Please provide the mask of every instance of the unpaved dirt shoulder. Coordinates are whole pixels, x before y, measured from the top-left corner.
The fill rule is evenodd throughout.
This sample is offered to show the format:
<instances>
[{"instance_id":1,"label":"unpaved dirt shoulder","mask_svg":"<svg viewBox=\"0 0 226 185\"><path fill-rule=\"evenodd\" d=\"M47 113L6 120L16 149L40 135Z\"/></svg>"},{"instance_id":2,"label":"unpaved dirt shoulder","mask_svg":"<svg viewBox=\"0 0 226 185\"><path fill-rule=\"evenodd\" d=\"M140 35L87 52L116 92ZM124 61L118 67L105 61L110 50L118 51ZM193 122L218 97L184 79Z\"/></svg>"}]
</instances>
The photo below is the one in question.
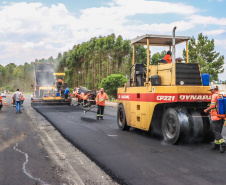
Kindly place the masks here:
<instances>
[{"instance_id":1,"label":"unpaved dirt shoulder","mask_svg":"<svg viewBox=\"0 0 226 185\"><path fill-rule=\"evenodd\" d=\"M42 116L35 111L30 105L28 101L24 106L24 113L29 117L30 121L31 128L37 133L37 137L39 137L42 144L48 154L48 156L52 161L55 166L56 164L56 169L55 169L57 173L60 177L62 182L69 184L102 184L107 185L118 184L115 182L93 162L81 152L70 143L62 137L60 133Z\"/></svg>"}]
</instances>

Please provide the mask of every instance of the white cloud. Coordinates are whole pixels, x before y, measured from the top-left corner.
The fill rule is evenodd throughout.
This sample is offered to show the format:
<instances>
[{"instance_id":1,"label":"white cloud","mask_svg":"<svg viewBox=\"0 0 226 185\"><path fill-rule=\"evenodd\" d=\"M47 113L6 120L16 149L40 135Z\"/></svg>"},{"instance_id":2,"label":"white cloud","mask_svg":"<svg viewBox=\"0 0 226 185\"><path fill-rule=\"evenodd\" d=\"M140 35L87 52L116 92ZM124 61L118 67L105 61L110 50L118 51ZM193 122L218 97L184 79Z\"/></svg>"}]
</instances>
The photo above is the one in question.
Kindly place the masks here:
<instances>
[{"instance_id":1,"label":"white cloud","mask_svg":"<svg viewBox=\"0 0 226 185\"><path fill-rule=\"evenodd\" d=\"M221 18L219 19L215 17L209 16L194 15L190 15L192 16L188 16L190 17L188 18L192 20L190 22L194 24L209 25L226 25L226 18Z\"/></svg>"},{"instance_id":2,"label":"white cloud","mask_svg":"<svg viewBox=\"0 0 226 185\"><path fill-rule=\"evenodd\" d=\"M74 44L78 44L82 42L87 41L92 37L105 36L112 33L123 35L123 38L130 39L137 36L149 33L160 34L171 34L174 26L177 26L177 32L181 32L192 29L197 25L209 24L222 25L226 25L226 18L218 19L214 17L207 17L196 15L199 9L182 3L173 3L157 1L137 0L111 0L113 1L100 7L82 9L80 17L76 16L68 11L64 4L53 5L49 7L45 6L41 3L28 3L24 2L18 3L6 3L0 7L0 35L1 39L0 43L0 47L3 48L0 52L0 56L1 62L9 63L13 58L15 63L21 63L33 61L42 58L56 57L59 52L63 52L72 48ZM155 20L151 20L151 16L160 14L173 15L178 15L177 21L169 22L155 23ZM145 14L150 17L150 23L145 22L145 20L136 20L136 15ZM214 30L208 34L217 34L221 31ZM134 18L131 20L131 15Z\"/></svg>"},{"instance_id":3,"label":"white cloud","mask_svg":"<svg viewBox=\"0 0 226 185\"><path fill-rule=\"evenodd\" d=\"M217 29L219 30L213 30L205 31L201 32L205 35L213 35L214 36L219 35L226 32L226 30L222 29Z\"/></svg>"},{"instance_id":4,"label":"white cloud","mask_svg":"<svg viewBox=\"0 0 226 185\"><path fill-rule=\"evenodd\" d=\"M62 52L71 49L76 40L73 31L70 27L77 19L67 11L66 7L63 4L53 5L50 7L46 7L39 3L24 3L11 3L4 6L0 7L0 32L1 40L0 44L1 48L5 48L1 52L1 63L8 63L13 61L12 58L16 59L12 62L18 63L16 64L21 63L33 61L37 58L41 58L45 57L47 58L51 56L57 55L58 52ZM17 57L17 55L23 53L23 60L21 56ZM70 47L67 46L70 42ZM66 45L68 48L65 48Z\"/></svg>"},{"instance_id":5,"label":"white cloud","mask_svg":"<svg viewBox=\"0 0 226 185\"><path fill-rule=\"evenodd\" d=\"M173 3L157 1L136 0L114 0L116 6L117 8L117 5L123 9L123 12L121 13L134 14L132 15L141 13L144 14L165 14L170 13L183 14L183 15L187 14L191 14L196 12L200 10L191 6L180 3Z\"/></svg>"},{"instance_id":6,"label":"white cloud","mask_svg":"<svg viewBox=\"0 0 226 185\"><path fill-rule=\"evenodd\" d=\"M214 41L215 45L221 48L222 48L226 49L226 39L220 39L222 40L216 39Z\"/></svg>"},{"instance_id":7,"label":"white cloud","mask_svg":"<svg viewBox=\"0 0 226 185\"><path fill-rule=\"evenodd\" d=\"M35 44L32 42L27 42L21 47L26 48L33 48Z\"/></svg>"}]
</instances>

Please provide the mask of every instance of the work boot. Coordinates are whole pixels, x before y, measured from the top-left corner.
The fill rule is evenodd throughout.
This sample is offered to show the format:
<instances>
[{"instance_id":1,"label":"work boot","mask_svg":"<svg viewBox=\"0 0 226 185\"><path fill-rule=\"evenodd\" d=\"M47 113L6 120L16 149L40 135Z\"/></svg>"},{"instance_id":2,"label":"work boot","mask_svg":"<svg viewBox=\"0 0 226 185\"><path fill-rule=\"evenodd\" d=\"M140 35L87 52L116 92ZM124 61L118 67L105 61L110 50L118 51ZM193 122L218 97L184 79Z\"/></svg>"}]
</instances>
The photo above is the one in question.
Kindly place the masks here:
<instances>
[{"instance_id":1,"label":"work boot","mask_svg":"<svg viewBox=\"0 0 226 185\"><path fill-rule=\"evenodd\" d=\"M220 144L214 144L214 146L210 149L215 150L220 150Z\"/></svg>"},{"instance_id":2,"label":"work boot","mask_svg":"<svg viewBox=\"0 0 226 185\"><path fill-rule=\"evenodd\" d=\"M226 150L226 144L224 143L222 143L221 146L220 153L224 153Z\"/></svg>"},{"instance_id":3,"label":"work boot","mask_svg":"<svg viewBox=\"0 0 226 185\"><path fill-rule=\"evenodd\" d=\"M21 111L18 112L21 113Z\"/></svg>"},{"instance_id":4,"label":"work boot","mask_svg":"<svg viewBox=\"0 0 226 185\"><path fill-rule=\"evenodd\" d=\"M15 113L18 114L18 112Z\"/></svg>"},{"instance_id":5,"label":"work boot","mask_svg":"<svg viewBox=\"0 0 226 185\"><path fill-rule=\"evenodd\" d=\"M97 120L99 120L99 116L97 116Z\"/></svg>"},{"instance_id":6,"label":"work boot","mask_svg":"<svg viewBox=\"0 0 226 185\"><path fill-rule=\"evenodd\" d=\"M101 120L103 120L103 117L100 117Z\"/></svg>"}]
</instances>

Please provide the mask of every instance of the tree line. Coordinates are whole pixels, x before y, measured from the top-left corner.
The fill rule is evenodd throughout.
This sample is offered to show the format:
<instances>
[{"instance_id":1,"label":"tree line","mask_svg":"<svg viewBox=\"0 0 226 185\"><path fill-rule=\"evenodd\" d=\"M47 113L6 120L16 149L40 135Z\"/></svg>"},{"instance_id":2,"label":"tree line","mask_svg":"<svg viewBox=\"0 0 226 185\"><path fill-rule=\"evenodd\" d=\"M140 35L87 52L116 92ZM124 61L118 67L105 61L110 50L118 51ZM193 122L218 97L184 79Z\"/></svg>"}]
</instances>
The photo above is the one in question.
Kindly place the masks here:
<instances>
[{"instance_id":1,"label":"tree line","mask_svg":"<svg viewBox=\"0 0 226 185\"><path fill-rule=\"evenodd\" d=\"M33 84L34 78L34 62L31 62L30 64L26 62L24 65L18 65L18 66L13 63L11 63L5 66L0 65L0 77L1 75L0 82L0 90L5 90L16 91L17 87L18 88L22 91L32 92L31 84Z\"/></svg>"},{"instance_id":2,"label":"tree line","mask_svg":"<svg viewBox=\"0 0 226 185\"><path fill-rule=\"evenodd\" d=\"M130 44L130 40L124 40L120 34L117 38L114 33L110 35L91 38L89 41L76 45L74 45L72 49L63 53L64 54L59 53L55 60L52 56L47 59L37 59L33 62L18 66L13 63L11 63L5 66L0 65L0 76L1 74L0 85L0 89L15 90L18 86L24 91L32 91L31 84L34 84L34 62L49 62L54 63L56 72L66 72L66 79L64 79L69 85L70 87L85 86L90 89L99 89L102 80L113 74L119 74L123 75L127 78L131 75L132 57L133 52ZM200 33L197 40L193 37L191 39L188 44L189 52L189 61L192 63L199 63L200 65L201 73L209 73L212 80L218 81L218 74L223 73L224 56L221 56L219 52L214 51L214 40L209 40L207 36L205 36ZM146 66L146 48L142 46L135 46L135 63L144 63ZM157 65L159 60L165 56L166 51L163 51L152 54L150 51L150 64ZM183 55L184 60L186 61L186 54L184 49Z\"/></svg>"}]
</instances>

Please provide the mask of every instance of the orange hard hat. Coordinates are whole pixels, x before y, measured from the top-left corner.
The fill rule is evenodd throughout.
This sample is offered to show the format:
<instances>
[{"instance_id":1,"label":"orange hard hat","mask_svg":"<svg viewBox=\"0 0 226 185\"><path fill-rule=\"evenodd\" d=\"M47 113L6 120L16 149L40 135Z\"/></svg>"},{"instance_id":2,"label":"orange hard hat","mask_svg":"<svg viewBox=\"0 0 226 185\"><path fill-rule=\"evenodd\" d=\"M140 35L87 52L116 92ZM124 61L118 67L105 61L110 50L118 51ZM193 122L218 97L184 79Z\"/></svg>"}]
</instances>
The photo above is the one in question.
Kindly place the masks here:
<instances>
[{"instance_id":1,"label":"orange hard hat","mask_svg":"<svg viewBox=\"0 0 226 185\"><path fill-rule=\"evenodd\" d=\"M104 91L104 88L101 88L100 91Z\"/></svg>"}]
</instances>

